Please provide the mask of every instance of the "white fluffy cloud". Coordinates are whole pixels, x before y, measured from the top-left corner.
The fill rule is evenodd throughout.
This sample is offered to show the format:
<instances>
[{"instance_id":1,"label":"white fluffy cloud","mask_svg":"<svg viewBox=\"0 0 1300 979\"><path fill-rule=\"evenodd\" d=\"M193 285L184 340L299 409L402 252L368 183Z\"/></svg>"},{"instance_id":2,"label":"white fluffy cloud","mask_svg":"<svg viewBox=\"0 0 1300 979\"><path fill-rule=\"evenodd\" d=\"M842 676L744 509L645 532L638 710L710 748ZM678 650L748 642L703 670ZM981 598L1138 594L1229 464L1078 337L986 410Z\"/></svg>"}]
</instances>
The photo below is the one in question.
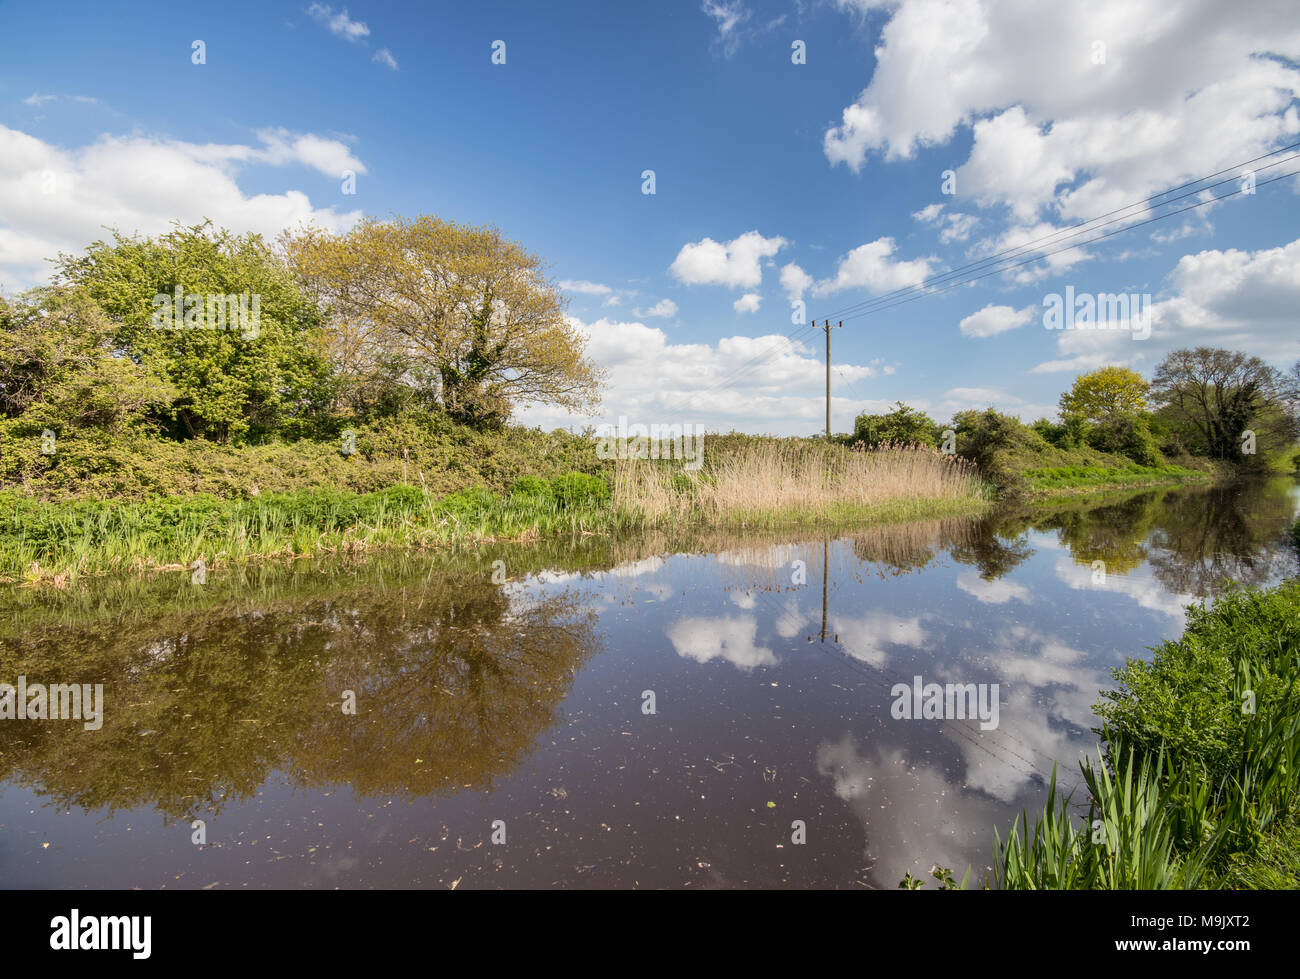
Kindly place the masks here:
<instances>
[{"instance_id":1,"label":"white fluffy cloud","mask_svg":"<svg viewBox=\"0 0 1300 979\"><path fill-rule=\"evenodd\" d=\"M571 316L570 322L588 337L587 356L610 371L601 416L579 417L541 406L521 411L520 422L547 427L596 424L627 415L633 422L702 424L713 430L769 431L776 434L805 434L819 429L824 422L825 364L817 349L778 335L724 337L713 343L672 343L664 330L641 322L620 322L602 318L589 324ZM880 375L881 366L847 363L836 365L836 394L832 402L833 421L838 430L847 430L858 412L889 410L886 399L851 398L840 395L847 385Z\"/></svg>"},{"instance_id":2,"label":"white fluffy cloud","mask_svg":"<svg viewBox=\"0 0 1300 979\"><path fill-rule=\"evenodd\" d=\"M1149 370L1171 349L1200 345L1229 347L1253 354L1282 367L1300 358L1300 333L1296 329L1296 311L1300 306L1300 238L1280 247L1251 251L1237 249L1209 250L1183 256L1167 278L1173 294L1151 306L1151 334L1146 340L1127 330L1077 330L1054 333L1059 357L1033 367L1034 374L1086 370L1107 364L1126 365Z\"/></svg>"},{"instance_id":3,"label":"white fluffy cloud","mask_svg":"<svg viewBox=\"0 0 1300 979\"><path fill-rule=\"evenodd\" d=\"M346 168L362 175L367 170L343 142L279 129L259 131L260 145L199 144L148 136L103 136L88 146L69 151L0 124L0 288L18 289L39 283L51 272L46 260L61 251L78 251L105 234L104 228L151 234L167 231L174 219L194 224L206 217L235 231L258 231L272 237L283 229L308 220L334 230L352 225L361 214L314 206L301 190L245 195L235 179L243 168L258 164L280 167L303 164L336 180Z\"/></svg>"},{"instance_id":4,"label":"white fluffy cloud","mask_svg":"<svg viewBox=\"0 0 1300 979\"><path fill-rule=\"evenodd\" d=\"M960 331L964 336L982 338L996 335L1025 325L1033 321L1039 315L1039 307L1030 306L1017 310L1011 306L990 304L961 320L959 326Z\"/></svg>"},{"instance_id":5,"label":"white fluffy cloud","mask_svg":"<svg viewBox=\"0 0 1300 979\"><path fill-rule=\"evenodd\" d=\"M756 293L746 293L733 303L733 307L737 313L757 313L760 307L761 301L761 296Z\"/></svg>"},{"instance_id":6,"label":"white fluffy cloud","mask_svg":"<svg viewBox=\"0 0 1300 979\"><path fill-rule=\"evenodd\" d=\"M892 258L896 248L894 238L885 237L857 247L839 259L834 277L817 282L813 290L814 295L822 296L848 289L865 288L878 294L917 285L930 276L932 267L937 260L933 258L924 258L907 261L897 261Z\"/></svg>"},{"instance_id":7,"label":"white fluffy cloud","mask_svg":"<svg viewBox=\"0 0 1300 979\"><path fill-rule=\"evenodd\" d=\"M938 203L933 203L915 212L911 216L920 223L939 227L939 239L942 244L948 244L954 241L964 241L968 239L971 232L979 220L976 216L962 213L941 214L945 205Z\"/></svg>"},{"instance_id":8,"label":"white fluffy cloud","mask_svg":"<svg viewBox=\"0 0 1300 979\"><path fill-rule=\"evenodd\" d=\"M873 153L887 160L910 158L922 147L948 144L961 129L974 137L969 157L957 169L956 194L986 206L1005 205L1019 224L1033 224L1047 215L1067 223L1095 216L1196 177L1239 163L1293 139L1300 126L1295 100L1300 94L1300 23L1293 0L1256 0L1225 16L1216 0L1191 0L1175 5L1159 0L902 0L893 3L840 0L841 8L891 7L875 51L875 68L868 85L824 136L827 160L858 170ZM932 205L916 217L934 220Z\"/></svg>"},{"instance_id":9,"label":"white fluffy cloud","mask_svg":"<svg viewBox=\"0 0 1300 979\"><path fill-rule=\"evenodd\" d=\"M634 314L640 316L656 318L669 318L675 316L678 311L678 307L676 303L670 299L662 299L647 310L634 310Z\"/></svg>"},{"instance_id":10,"label":"white fluffy cloud","mask_svg":"<svg viewBox=\"0 0 1300 979\"><path fill-rule=\"evenodd\" d=\"M754 229L725 244L706 237L699 242L684 244L668 271L681 282L688 284L716 284L734 288L755 289L761 284L762 274L761 262L778 253L788 242L780 236L767 238Z\"/></svg>"},{"instance_id":11,"label":"white fluffy cloud","mask_svg":"<svg viewBox=\"0 0 1300 979\"><path fill-rule=\"evenodd\" d=\"M814 279L798 265L794 263L790 263L782 267L780 274L780 284L792 301L802 299L805 291L812 287Z\"/></svg>"}]
</instances>

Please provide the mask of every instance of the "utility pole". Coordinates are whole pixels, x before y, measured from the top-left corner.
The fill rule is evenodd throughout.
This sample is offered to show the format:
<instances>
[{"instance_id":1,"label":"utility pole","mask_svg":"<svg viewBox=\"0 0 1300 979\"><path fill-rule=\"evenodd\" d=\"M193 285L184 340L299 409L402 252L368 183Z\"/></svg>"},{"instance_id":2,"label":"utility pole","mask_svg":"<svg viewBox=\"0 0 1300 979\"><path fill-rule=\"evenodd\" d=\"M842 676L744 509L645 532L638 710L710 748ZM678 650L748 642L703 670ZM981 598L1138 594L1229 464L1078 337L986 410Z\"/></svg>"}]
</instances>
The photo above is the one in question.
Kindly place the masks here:
<instances>
[{"instance_id":1,"label":"utility pole","mask_svg":"<svg viewBox=\"0 0 1300 979\"><path fill-rule=\"evenodd\" d=\"M821 636L821 642L824 643L826 638L828 599L828 540L824 540L823 547L823 597Z\"/></svg>"},{"instance_id":2,"label":"utility pole","mask_svg":"<svg viewBox=\"0 0 1300 979\"><path fill-rule=\"evenodd\" d=\"M826 436L829 441L831 437L831 367L830 344L830 329L842 327L842 321L838 322L835 328L830 325L829 320L825 320L823 328L826 334Z\"/></svg>"}]
</instances>

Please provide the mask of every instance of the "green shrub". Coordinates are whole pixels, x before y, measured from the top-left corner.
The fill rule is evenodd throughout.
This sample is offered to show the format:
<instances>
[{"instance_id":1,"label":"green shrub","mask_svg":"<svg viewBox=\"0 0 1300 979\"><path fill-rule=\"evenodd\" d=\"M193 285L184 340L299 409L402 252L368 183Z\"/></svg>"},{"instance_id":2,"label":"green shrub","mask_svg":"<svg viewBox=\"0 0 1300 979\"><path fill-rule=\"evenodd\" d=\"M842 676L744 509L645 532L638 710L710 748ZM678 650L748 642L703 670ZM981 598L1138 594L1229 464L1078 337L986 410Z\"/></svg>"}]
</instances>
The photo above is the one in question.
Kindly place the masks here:
<instances>
[{"instance_id":1,"label":"green shrub","mask_svg":"<svg viewBox=\"0 0 1300 979\"><path fill-rule=\"evenodd\" d=\"M605 480L599 477L577 472L574 472L552 479L551 486L556 501L563 507L568 508L582 506L607 504L610 498L610 489Z\"/></svg>"},{"instance_id":2,"label":"green shrub","mask_svg":"<svg viewBox=\"0 0 1300 979\"><path fill-rule=\"evenodd\" d=\"M1141 752L1154 753L1162 743L1169 754L1204 766L1212 779L1230 772L1239 761L1247 729L1268 719L1283 701L1284 677L1300 668L1300 580L1293 579L1272 591L1240 590L1223 595L1211 606L1202 604L1190 607L1183 636L1157 647L1151 662L1133 659L1114 673L1120 689L1105 692L1097 713ZM1249 690L1254 713L1242 710Z\"/></svg>"},{"instance_id":3,"label":"green shrub","mask_svg":"<svg viewBox=\"0 0 1300 979\"><path fill-rule=\"evenodd\" d=\"M511 488L511 494L516 497L537 500L552 500L554 495L551 484L547 480L534 476L523 476L514 482Z\"/></svg>"},{"instance_id":4,"label":"green shrub","mask_svg":"<svg viewBox=\"0 0 1300 979\"><path fill-rule=\"evenodd\" d=\"M1105 420L1091 428L1087 433L1087 444L1099 451L1121 455L1140 465L1147 466L1155 465L1162 460L1158 443L1145 419L1137 415L1121 414Z\"/></svg>"},{"instance_id":5,"label":"green shrub","mask_svg":"<svg viewBox=\"0 0 1300 979\"><path fill-rule=\"evenodd\" d=\"M849 442L862 442L868 449L874 449L885 443L906 444L921 444L936 448L941 432L940 427L924 413L915 410L898 401L895 408L888 413L879 415L862 414L856 417L854 433Z\"/></svg>"}]
</instances>

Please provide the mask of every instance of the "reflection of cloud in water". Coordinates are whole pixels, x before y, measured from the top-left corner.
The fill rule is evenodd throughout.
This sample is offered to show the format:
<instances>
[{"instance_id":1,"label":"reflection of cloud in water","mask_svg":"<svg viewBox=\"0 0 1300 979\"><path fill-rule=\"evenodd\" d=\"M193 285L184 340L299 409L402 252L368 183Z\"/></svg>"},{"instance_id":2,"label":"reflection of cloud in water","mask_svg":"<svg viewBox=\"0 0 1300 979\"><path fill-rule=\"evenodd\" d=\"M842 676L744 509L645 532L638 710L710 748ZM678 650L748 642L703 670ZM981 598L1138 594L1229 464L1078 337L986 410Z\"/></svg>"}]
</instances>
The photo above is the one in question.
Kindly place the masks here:
<instances>
[{"instance_id":1,"label":"reflection of cloud in water","mask_svg":"<svg viewBox=\"0 0 1300 979\"><path fill-rule=\"evenodd\" d=\"M884 667L888 658L884 648L890 645L898 645L919 648L926 642L927 634L921 626L919 617L903 618L886 613L874 612L861 617L833 615L828 619L832 629L839 637L840 644L847 654L879 669Z\"/></svg>"},{"instance_id":2,"label":"reflection of cloud in water","mask_svg":"<svg viewBox=\"0 0 1300 979\"><path fill-rule=\"evenodd\" d=\"M1129 597L1141 607L1164 614L1182 621L1184 617L1184 607L1196 601L1194 595L1170 593L1162 584L1149 574L1127 573L1106 573L1104 583L1094 583L1091 566L1077 563L1067 552L1060 555L1054 564L1054 573L1059 580L1072 589L1102 591ZM1066 552L1066 546L1056 541L1043 541L1043 548Z\"/></svg>"},{"instance_id":3,"label":"reflection of cloud in water","mask_svg":"<svg viewBox=\"0 0 1300 979\"><path fill-rule=\"evenodd\" d=\"M757 600L754 594L749 592L743 592L731 591L728 596L731 602L741 609L748 610L753 610L757 604Z\"/></svg>"},{"instance_id":4,"label":"reflection of cloud in water","mask_svg":"<svg viewBox=\"0 0 1300 979\"><path fill-rule=\"evenodd\" d=\"M957 576L956 583L958 588L985 604L1003 604L1013 599L1027 603L1031 601L1031 593L1027 587L1004 579L986 580L973 571L967 571Z\"/></svg>"},{"instance_id":5,"label":"reflection of cloud in water","mask_svg":"<svg viewBox=\"0 0 1300 979\"><path fill-rule=\"evenodd\" d=\"M783 611L776 621L774 626L778 635L785 639L791 639L797 636L803 629L805 625L813 621L812 616L803 614L799 611L797 598L790 596L785 602Z\"/></svg>"},{"instance_id":6,"label":"reflection of cloud in water","mask_svg":"<svg viewBox=\"0 0 1300 979\"><path fill-rule=\"evenodd\" d=\"M733 617L698 617L682 619L668 629L667 636L679 655L703 663L719 657L745 671L760 666L775 666L777 661L772 649L756 645L757 621L753 615Z\"/></svg>"},{"instance_id":7,"label":"reflection of cloud in water","mask_svg":"<svg viewBox=\"0 0 1300 979\"><path fill-rule=\"evenodd\" d=\"M665 567L667 563L661 556L651 556L639 560L626 562L615 566L607 572L597 571L592 573L593 577L600 579L606 577L625 578L638 577L643 575L656 573Z\"/></svg>"},{"instance_id":8,"label":"reflection of cloud in water","mask_svg":"<svg viewBox=\"0 0 1300 979\"><path fill-rule=\"evenodd\" d=\"M1058 782L1068 786L1078 782L1077 759L1095 748L1096 738L1089 729L1097 722L1092 710L1104 680L1102 674L1081 664L1087 653L1024 626L1014 626L1006 632L1002 648L988 655L999 689L1001 707L998 730L982 732L968 724L966 737L952 729L956 721L945 725L945 731L967 762L967 784L1008 802L1027 790L1036 774L1048 778L1053 760L1058 762Z\"/></svg>"},{"instance_id":9,"label":"reflection of cloud in water","mask_svg":"<svg viewBox=\"0 0 1300 979\"><path fill-rule=\"evenodd\" d=\"M951 777L930 764L910 765L902 751L877 746L862 754L851 736L846 735L838 744L822 743L816 754L818 773L833 778L835 795L846 801L863 823L867 838L867 853L873 861L872 876L879 887L894 888L907 872L930 881L929 870L935 864L952 868L959 881L968 866L971 870L971 885L981 884L992 853L992 828L1009 821L1011 810L975 793L961 791L955 775Z\"/></svg>"}]
</instances>

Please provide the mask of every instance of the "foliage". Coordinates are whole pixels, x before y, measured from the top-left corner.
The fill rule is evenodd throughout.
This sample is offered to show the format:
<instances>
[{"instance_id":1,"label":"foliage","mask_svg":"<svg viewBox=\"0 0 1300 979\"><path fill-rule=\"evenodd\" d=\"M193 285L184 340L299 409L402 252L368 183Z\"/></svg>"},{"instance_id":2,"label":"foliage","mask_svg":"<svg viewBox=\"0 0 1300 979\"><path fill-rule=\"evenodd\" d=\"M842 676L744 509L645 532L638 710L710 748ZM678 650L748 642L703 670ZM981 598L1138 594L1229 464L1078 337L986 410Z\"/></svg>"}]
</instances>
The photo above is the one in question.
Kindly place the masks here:
<instances>
[{"instance_id":1,"label":"foliage","mask_svg":"<svg viewBox=\"0 0 1300 979\"><path fill-rule=\"evenodd\" d=\"M1141 375L1129 368L1106 366L1076 377L1070 391L1061 395L1060 404L1062 415L1077 415L1097 425L1120 414L1131 416L1146 409L1146 396L1150 385Z\"/></svg>"},{"instance_id":2,"label":"foliage","mask_svg":"<svg viewBox=\"0 0 1300 979\"><path fill-rule=\"evenodd\" d=\"M50 428L58 437L72 430L99 429L113 434L165 411L175 397L175 389L154 372L115 351L115 326L84 290L54 287L33 291L13 302L0 298L0 418L22 419L17 428L32 436Z\"/></svg>"},{"instance_id":3,"label":"foliage","mask_svg":"<svg viewBox=\"0 0 1300 979\"><path fill-rule=\"evenodd\" d=\"M610 464L596 458L594 442L585 435L512 426L499 432L482 432L454 423L441 412L413 411L391 418L381 418L355 426L356 453L343 455L341 441L303 440L239 446L194 440L179 443L130 429L117 436L94 428L59 436L56 455L41 455L40 431L20 421L0 421L0 489L16 489L43 499L113 498L137 500L162 496L205 493L228 498L270 493L335 488L358 493L423 479L431 492L441 495L472 485L483 485L504 493L522 476L531 475L547 480L571 471L608 472Z\"/></svg>"},{"instance_id":4,"label":"foliage","mask_svg":"<svg viewBox=\"0 0 1300 979\"><path fill-rule=\"evenodd\" d=\"M523 476L514 482L511 488L511 496L549 499L554 497L551 485L547 480L534 476Z\"/></svg>"},{"instance_id":5,"label":"foliage","mask_svg":"<svg viewBox=\"0 0 1300 979\"><path fill-rule=\"evenodd\" d=\"M1000 886L1014 888L1155 888L1219 886L1251 880L1295 879L1295 860L1280 861L1278 870L1270 870L1281 841L1295 838L1300 785L1300 580L1292 579L1266 592L1248 589L1227 593L1215 603L1191 607L1183 637L1158 646L1151 661L1131 660L1115 673L1121 688L1106 692L1095 709L1104 719L1105 758L1081 764L1090 799L1087 822L1076 828L1069 817L1070 800L1056 797L1054 773L1047 802L1031 833L1025 813L1023 843L1015 825L1005 845L995 831L996 873Z\"/></svg>"},{"instance_id":6,"label":"foliage","mask_svg":"<svg viewBox=\"0 0 1300 979\"><path fill-rule=\"evenodd\" d=\"M1242 754L1247 731L1282 708L1288 676L1300 666L1300 580L1292 580L1272 591L1241 590L1222 595L1212 607L1197 605L1188 609L1187 624L1181 639L1161 644L1150 662L1132 658L1116 675L1120 689L1104 692L1097 712L1142 752L1152 753L1162 744L1172 756L1203 766L1212 779L1229 774ZM1251 714L1243 710L1247 690L1252 693Z\"/></svg>"},{"instance_id":7,"label":"foliage","mask_svg":"<svg viewBox=\"0 0 1300 979\"><path fill-rule=\"evenodd\" d=\"M139 365L173 385L175 394L167 411L156 413L175 439L202 438L240 443L276 434L292 437L312 432L317 411L328 402L331 377L319 349L319 315L314 304L295 286L288 268L256 234L236 235L205 224L177 228L159 238L128 237L114 231L112 244L96 240L83 256L60 254L56 282L82 288L115 324L113 343ZM247 296L248 319L240 330L227 316L219 329L219 317L230 312L209 297ZM160 326L157 315L168 308L158 297L173 301L182 289L182 328ZM254 296L257 301L257 318L252 320Z\"/></svg>"},{"instance_id":8,"label":"foliage","mask_svg":"<svg viewBox=\"0 0 1300 979\"><path fill-rule=\"evenodd\" d=\"M898 401L895 408L886 414L874 415L864 413L857 416L851 442L862 442L868 449L874 449L886 443L898 445L917 444L934 447L938 445L942 430L935 422L922 412L917 411Z\"/></svg>"},{"instance_id":9,"label":"foliage","mask_svg":"<svg viewBox=\"0 0 1300 979\"><path fill-rule=\"evenodd\" d=\"M595 505L600 506L608 504L610 497L610 488L608 483L598 476L574 472L556 478L551 481L552 496L561 507L571 508Z\"/></svg>"},{"instance_id":10,"label":"foliage","mask_svg":"<svg viewBox=\"0 0 1300 979\"><path fill-rule=\"evenodd\" d=\"M1161 408L1171 429L1182 434L1192 452L1255 467L1270 455L1280 451L1292 456L1299 427L1295 410L1287 403L1288 389L1284 376L1257 357L1218 348L1200 347L1172 351L1158 366L1153 377L1152 398ZM1256 447L1253 456L1242 453L1246 432L1255 432Z\"/></svg>"},{"instance_id":11,"label":"foliage","mask_svg":"<svg viewBox=\"0 0 1300 979\"><path fill-rule=\"evenodd\" d=\"M1144 415L1115 411L1087 430L1085 437L1088 445L1099 451L1120 455L1141 466L1155 466L1163 461L1158 446Z\"/></svg>"},{"instance_id":12,"label":"foliage","mask_svg":"<svg viewBox=\"0 0 1300 979\"><path fill-rule=\"evenodd\" d=\"M596 405L603 371L584 357L585 337L564 317L564 299L544 275L542 261L491 227L472 227L427 216L381 221L371 216L341 235L310 227L284 236L283 243L299 282L328 312L328 344L339 370L343 410L360 412L405 386L415 397L439 403L454 420L480 428L499 428L522 401L589 410Z\"/></svg>"}]
</instances>

